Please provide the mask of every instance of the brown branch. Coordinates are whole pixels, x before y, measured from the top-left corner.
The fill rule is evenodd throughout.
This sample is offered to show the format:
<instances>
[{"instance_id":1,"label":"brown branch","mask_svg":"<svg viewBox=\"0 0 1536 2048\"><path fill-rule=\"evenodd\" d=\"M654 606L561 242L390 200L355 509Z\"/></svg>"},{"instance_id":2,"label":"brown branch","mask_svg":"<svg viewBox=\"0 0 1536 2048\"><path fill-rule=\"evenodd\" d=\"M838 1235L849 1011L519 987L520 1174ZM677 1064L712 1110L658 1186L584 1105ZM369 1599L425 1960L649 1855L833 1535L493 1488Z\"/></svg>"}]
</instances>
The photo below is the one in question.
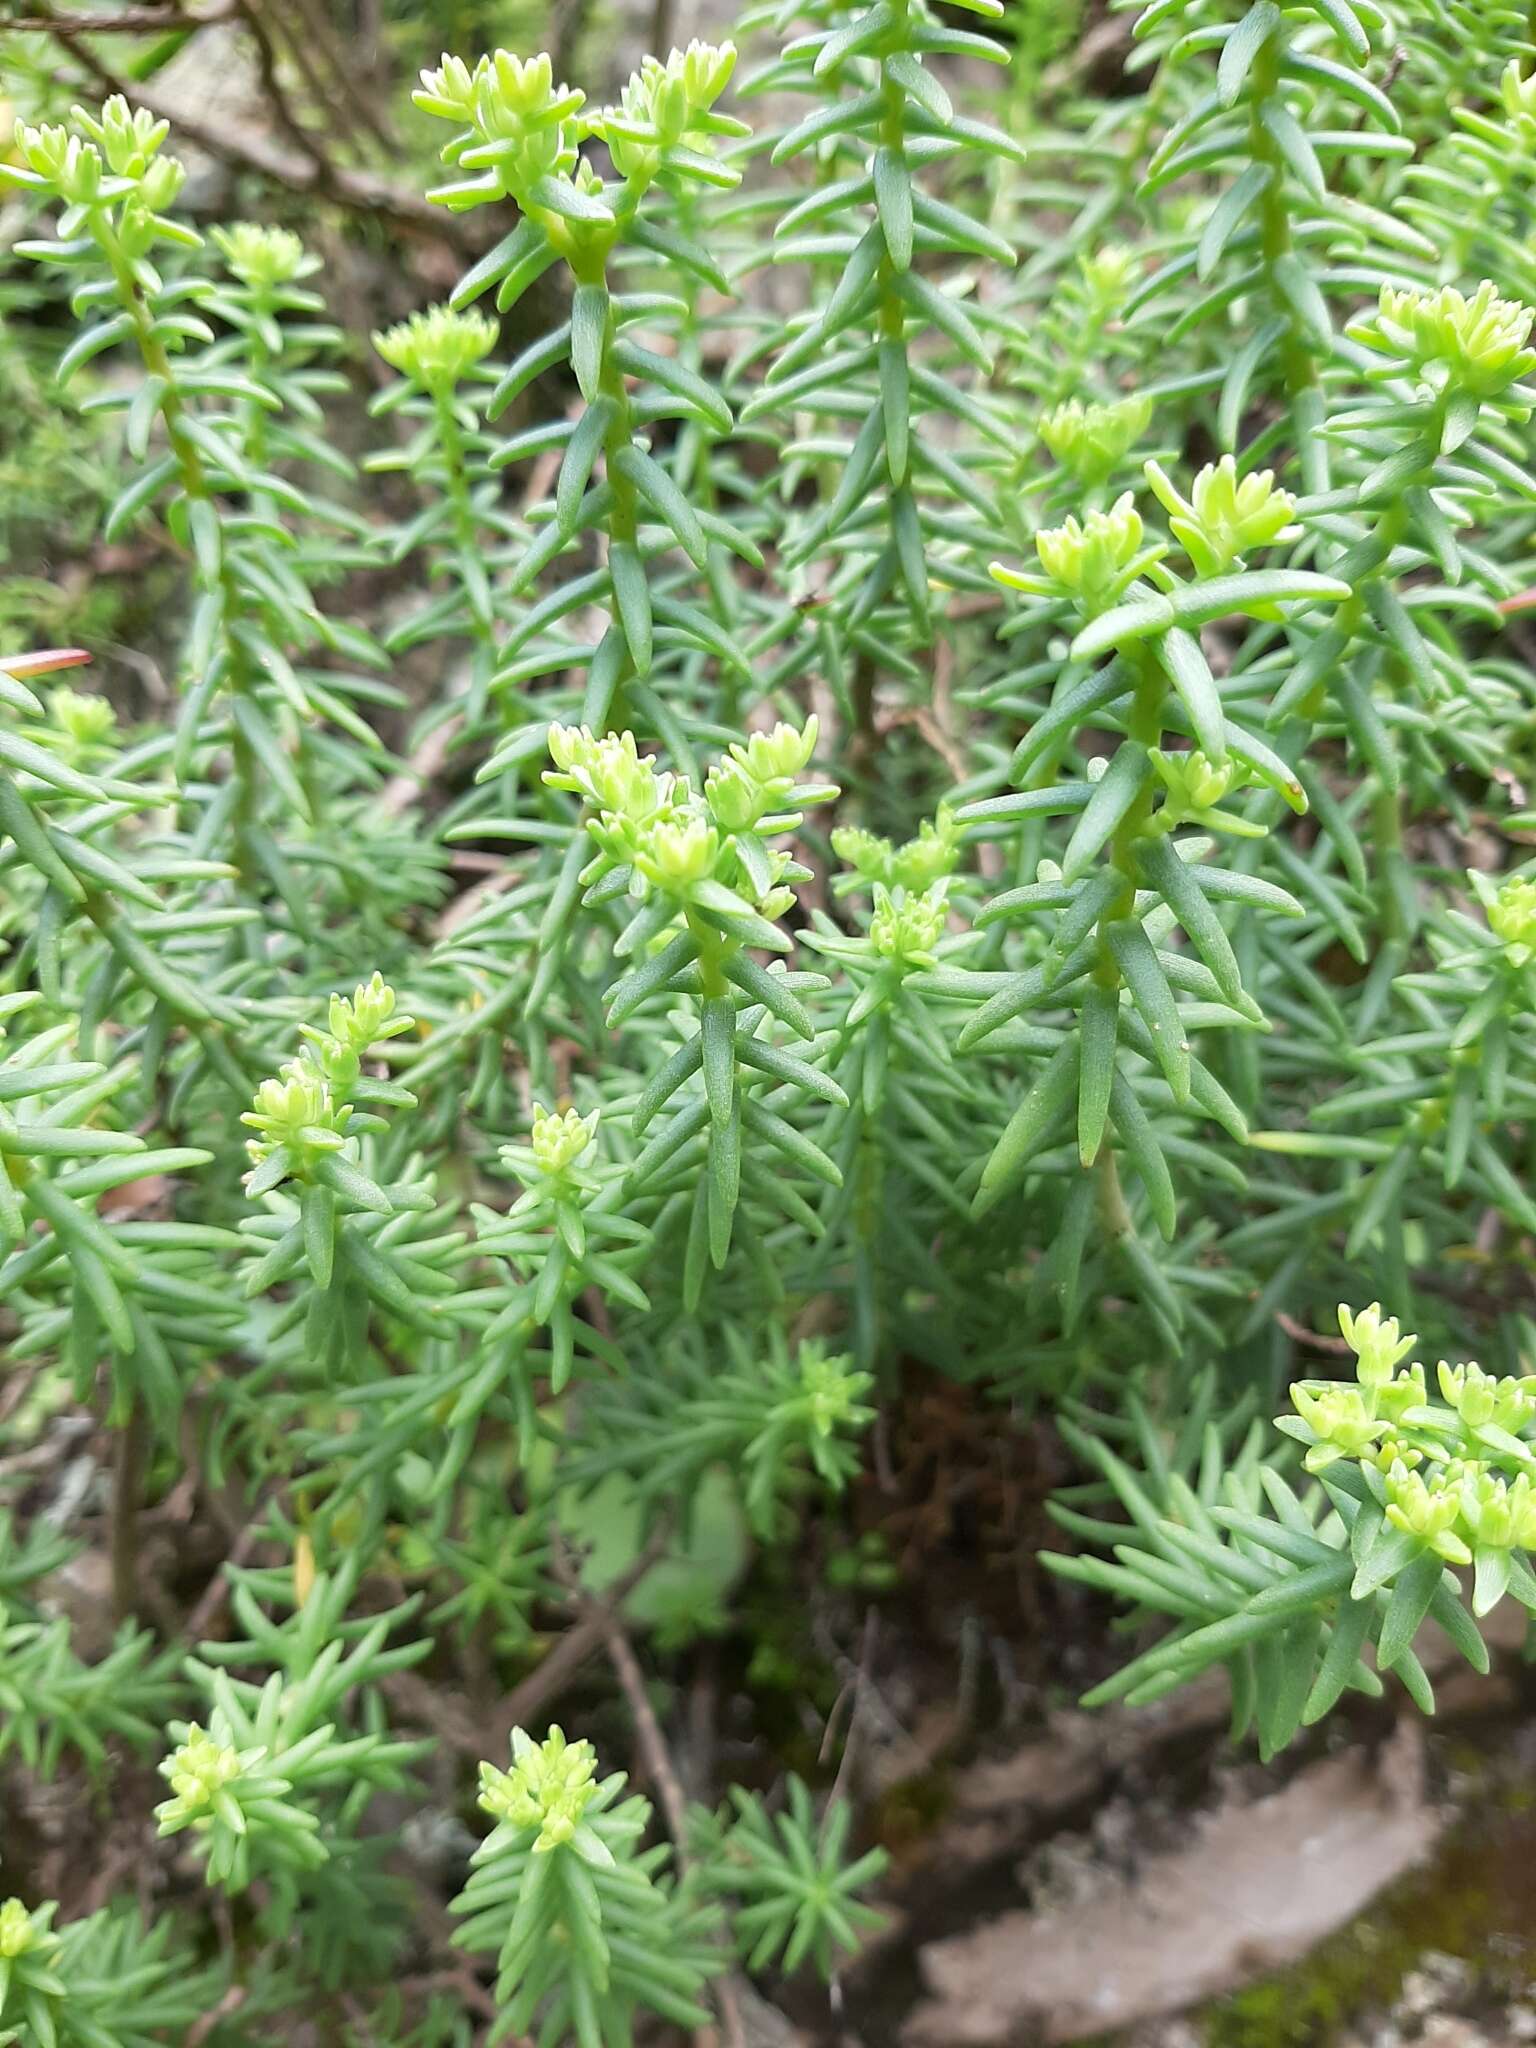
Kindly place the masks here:
<instances>
[{"instance_id":1,"label":"brown branch","mask_svg":"<svg viewBox=\"0 0 1536 2048\"><path fill-rule=\"evenodd\" d=\"M601 1600L562 1638L534 1672L513 1690L494 1721L491 1754L499 1755L506 1748L513 1728L531 1723L586 1662L605 1646L606 1626L602 1610L616 1609L664 1554L673 1532L669 1516L660 1523L639 1558L605 1590Z\"/></svg>"},{"instance_id":2,"label":"brown branch","mask_svg":"<svg viewBox=\"0 0 1536 2048\"><path fill-rule=\"evenodd\" d=\"M226 1567L245 1565L263 1532L273 1496L269 1495L262 1499L235 1538L223 1562L215 1572L187 1617L184 1627L185 1637L194 1644L203 1641L224 1607L232 1589Z\"/></svg>"},{"instance_id":3,"label":"brown branch","mask_svg":"<svg viewBox=\"0 0 1536 2048\"><path fill-rule=\"evenodd\" d=\"M319 142L304 125L291 105L279 75L277 54L254 0L237 0L238 11L255 45L262 90L281 128L298 150L315 165L318 180L324 184L334 177L335 168Z\"/></svg>"},{"instance_id":4,"label":"brown branch","mask_svg":"<svg viewBox=\"0 0 1536 2048\"><path fill-rule=\"evenodd\" d=\"M1285 1312L1277 1312L1274 1319L1283 1332L1295 1342L1303 1346L1339 1356L1351 1355L1351 1347L1342 1337L1314 1331Z\"/></svg>"},{"instance_id":5,"label":"brown branch","mask_svg":"<svg viewBox=\"0 0 1536 2048\"><path fill-rule=\"evenodd\" d=\"M654 1787L676 1849L680 1869L686 1865L686 1799L645 1686L643 1675L620 1617L611 1602L595 1600L583 1590L577 1574L557 1536L553 1569L583 1614L599 1624L607 1652L634 1719L639 1746L646 1771Z\"/></svg>"},{"instance_id":6,"label":"brown branch","mask_svg":"<svg viewBox=\"0 0 1536 2048\"><path fill-rule=\"evenodd\" d=\"M345 100L352 128L370 133L381 148L392 153L398 151L398 141L391 135L369 95L359 87L349 52L336 36L326 13L331 0L317 6L314 0L273 0L277 21L307 77L312 75L313 55L322 59L335 84L330 91L316 81L319 103L339 113L339 102ZM298 26L283 19L285 3L301 18Z\"/></svg>"},{"instance_id":7,"label":"brown branch","mask_svg":"<svg viewBox=\"0 0 1536 2048\"><path fill-rule=\"evenodd\" d=\"M224 3L194 12L148 6L126 8L113 15L70 15L55 13L19 18L0 23L0 33L47 32L70 34L189 32L233 19L238 10L234 0L224 0Z\"/></svg>"},{"instance_id":8,"label":"brown branch","mask_svg":"<svg viewBox=\"0 0 1536 2048\"><path fill-rule=\"evenodd\" d=\"M111 1501L109 1549L114 1620L120 1622L137 1614L141 1602L138 1581L138 1517L149 1444L147 1419L141 1399L133 1395L127 1416L117 1433Z\"/></svg>"},{"instance_id":9,"label":"brown branch","mask_svg":"<svg viewBox=\"0 0 1536 2048\"><path fill-rule=\"evenodd\" d=\"M655 1791L675 1849L678 1872L686 1871L689 1862L686 1796L662 1730L647 1693L644 1678L612 1596L599 1601L584 1594L578 1576L557 1537L552 1569L582 1608L587 1619L600 1628L609 1659L634 1720L638 1744L647 1775ZM710 1986L720 2019L724 2048L745 2048L745 2029L735 1984L728 1973L717 1978Z\"/></svg>"}]
</instances>

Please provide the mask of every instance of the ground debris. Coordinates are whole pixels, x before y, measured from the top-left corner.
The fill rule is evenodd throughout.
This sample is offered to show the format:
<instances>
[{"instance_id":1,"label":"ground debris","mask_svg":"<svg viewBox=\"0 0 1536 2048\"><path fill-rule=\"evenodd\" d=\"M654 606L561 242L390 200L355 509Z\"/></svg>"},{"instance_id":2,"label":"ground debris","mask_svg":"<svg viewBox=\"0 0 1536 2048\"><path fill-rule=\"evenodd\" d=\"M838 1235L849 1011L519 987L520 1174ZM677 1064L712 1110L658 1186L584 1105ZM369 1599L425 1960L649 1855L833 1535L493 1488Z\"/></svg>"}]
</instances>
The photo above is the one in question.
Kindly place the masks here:
<instances>
[{"instance_id":1,"label":"ground debris","mask_svg":"<svg viewBox=\"0 0 1536 2048\"><path fill-rule=\"evenodd\" d=\"M1425 1796L1422 1733L1406 1722L1377 1754L1360 1747L1306 1767L1283 1789L1252 1800L1234 1783L1223 1802L1196 1822L1183 1845L1155 1852L1132 1871L1107 1870L1102 1885L1086 1896L1075 1886L1072 1904L1006 1913L962 1935L923 1946L918 1959L928 1996L911 2015L901 2037L909 2048L1002 2048L1024 2039L1055 2043L1116 2031L1158 2015L1181 2011L1301 1957L1433 1849L1445 1820Z\"/></svg>"}]
</instances>

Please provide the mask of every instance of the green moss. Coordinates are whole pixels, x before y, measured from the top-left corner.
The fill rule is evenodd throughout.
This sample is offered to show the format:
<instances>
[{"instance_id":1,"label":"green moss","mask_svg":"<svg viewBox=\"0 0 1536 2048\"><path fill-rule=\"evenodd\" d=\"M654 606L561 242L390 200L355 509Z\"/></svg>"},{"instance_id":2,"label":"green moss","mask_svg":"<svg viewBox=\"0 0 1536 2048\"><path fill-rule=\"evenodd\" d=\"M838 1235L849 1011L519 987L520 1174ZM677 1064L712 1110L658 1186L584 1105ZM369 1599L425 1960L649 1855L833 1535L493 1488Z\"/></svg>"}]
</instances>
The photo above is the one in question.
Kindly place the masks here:
<instances>
[{"instance_id":1,"label":"green moss","mask_svg":"<svg viewBox=\"0 0 1536 2048\"><path fill-rule=\"evenodd\" d=\"M1430 1953L1454 1957L1469 1967L1472 1996L1494 2000L1517 1994L1529 1981L1536 1959L1536 1935L1529 1923L1529 1871L1536 1852L1536 1784L1521 1779L1491 1795L1486 1806L1451 1832L1429 1863L1391 1887L1372 1908L1301 1962L1242 1990L1211 2008L1205 2017L1205 2048L1324 2048L1351 2020L1393 2004L1407 1976Z\"/></svg>"}]
</instances>

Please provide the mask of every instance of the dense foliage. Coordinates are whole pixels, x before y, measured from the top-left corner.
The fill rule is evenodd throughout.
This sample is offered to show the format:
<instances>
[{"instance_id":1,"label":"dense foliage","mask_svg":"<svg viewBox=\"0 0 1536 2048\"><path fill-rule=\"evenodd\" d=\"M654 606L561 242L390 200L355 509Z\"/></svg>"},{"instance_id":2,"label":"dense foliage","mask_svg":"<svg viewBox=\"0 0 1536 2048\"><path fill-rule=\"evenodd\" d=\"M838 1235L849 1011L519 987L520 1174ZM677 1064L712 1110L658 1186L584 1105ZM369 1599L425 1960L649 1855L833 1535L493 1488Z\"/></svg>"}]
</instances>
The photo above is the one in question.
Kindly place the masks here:
<instances>
[{"instance_id":1,"label":"dense foliage","mask_svg":"<svg viewBox=\"0 0 1536 2048\"><path fill-rule=\"evenodd\" d=\"M112 647L19 653L0 664L5 1056L0 1065L0 1448L0 1759L133 1816L144 1760L162 1776L156 1898L66 1920L26 1891L0 1907L0 2038L60 2048L278 2041L318 2009L338 2039L428 2045L494 2032L617 2048L657 2022L702 2029L742 1968L832 1973L861 1943L883 1857L797 1778L686 1807L627 1630L666 1668L728 1615L749 1550L785 1554L845 1496L914 1375L959 1382L1009 1430L1054 1416L1080 1475L1057 1499L1057 1573L1116 1596L1150 1641L1094 1695L1147 1700L1217 1663L1267 1755L1353 1692L1433 1696L1415 1644L1428 1621L1486 1669L1480 1621L1504 1600L1536 1609L1536 1330L1523 1308L1535 1234L1536 873L1525 874L1536 691L1521 622L1531 565L1536 55L1523 11L1491 0L1156 0L1134 16L1119 89L1096 97L1047 7L763 4L724 42L652 59L602 108L537 55L445 56L415 94L448 168L433 198L484 235L451 297L377 334L371 454L340 452L358 359L300 237L280 226L190 226L167 124L120 98L20 128L2 179L37 218L15 252L66 293L76 330L51 371L74 436L114 435L83 483L106 542L147 541L179 636L168 700L142 708ZM558 1728L486 1732L475 1852L447 1851L463 1964L392 1987L400 1956L442 1953L403 1834L442 1736L433 1688L467 1668L493 1700L562 1656L539 1628L560 1610L611 1648L662 1817ZM112 1641L78 1640L51 1592L70 1548L29 1490L27 1449L77 1412L111 1430ZM148 1582L143 1524L176 1498L220 1532L195 1602Z\"/></svg>"}]
</instances>

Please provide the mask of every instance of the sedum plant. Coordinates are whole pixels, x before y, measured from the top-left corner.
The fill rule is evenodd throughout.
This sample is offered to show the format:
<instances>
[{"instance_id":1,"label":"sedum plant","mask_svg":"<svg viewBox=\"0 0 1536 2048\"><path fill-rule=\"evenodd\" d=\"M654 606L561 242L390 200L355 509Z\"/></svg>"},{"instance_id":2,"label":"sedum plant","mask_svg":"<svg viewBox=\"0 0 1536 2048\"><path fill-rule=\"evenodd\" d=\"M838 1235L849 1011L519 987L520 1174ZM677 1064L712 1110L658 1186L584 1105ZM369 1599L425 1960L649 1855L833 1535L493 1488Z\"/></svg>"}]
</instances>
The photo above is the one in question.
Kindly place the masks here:
<instances>
[{"instance_id":1,"label":"sedum plant","mask_svg":"<svg viewBox=\"0 0 1536 2048\"><path fill-rule=\"evenodd\" d=\"M1481 1671L1490 1614L1536 1607L1536 1326L1529 1314L1536 928L1530 647L1536 54L1521 10L1423 0L1160 0L1129 6L1130 56L1108 94L1026 9L1017 49L994 2L774 5L590 98L537 52L445 53L415 94L472 256L351 335L306 225L191 224L168 126L120 97L20 131L0 179L36 224L14 253L71 306L56 402L120 441L102 542L143 551L172 594L141 670L115 644L0 655L0 1318L0 1765L18 1796L102 1800L143 1868L138 1898L48 1897L25 1829L4 1843L0 2039L81 2048L353 2036L402 2048L512 2037L595 2048L736 2023L735 1976L857 1978L885 1860L857 1741L872 1602L901 1637L926 1537L890 1552L905 1480L956 1416L1004 1463L1052 1430L1062 1445L1052 1623L1091 1632L1092 1701L1150 1700L1218 1665L1264 1754L1393 1683L1431 1709L1430 1627ZM62 1597L81 1550L105 1557L111 1615L88 1627ZM697 1739L700 1699L743 1716L729 1744ZM718 1777L746 1735L751 1785Z\"/></svg>"}]
</instances>

